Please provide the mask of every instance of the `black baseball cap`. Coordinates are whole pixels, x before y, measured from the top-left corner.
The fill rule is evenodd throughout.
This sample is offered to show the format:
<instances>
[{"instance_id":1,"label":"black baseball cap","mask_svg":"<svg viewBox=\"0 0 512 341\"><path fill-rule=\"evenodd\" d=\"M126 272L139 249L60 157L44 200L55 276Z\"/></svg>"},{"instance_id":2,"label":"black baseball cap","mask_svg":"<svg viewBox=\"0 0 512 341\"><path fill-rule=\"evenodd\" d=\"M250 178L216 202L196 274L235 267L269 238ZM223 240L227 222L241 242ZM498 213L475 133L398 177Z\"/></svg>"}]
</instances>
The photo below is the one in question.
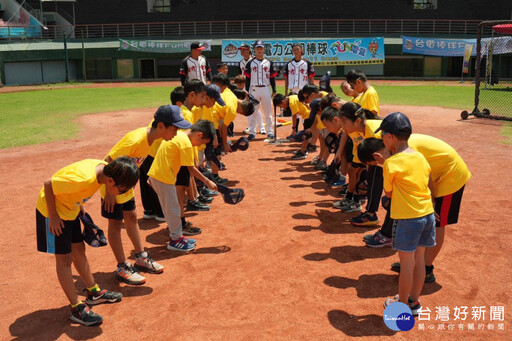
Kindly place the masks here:
<instances>
[{"instance_id":1,"label":"black baseball cap","mask_svg":"<svg viewBox=\"0 0 512 341\"><path fill-rule=\"evenodd\" d=\"M156 123L161 122L171 124L175 126L180 129L188 129L193 125L185 120L182 115L181 110L178 106L174 105L165 105L159 107L156 112L154 116L154 120Z\"/></svg>"},{"instance_id":2,"label":"black baseball cap","mask_svg":"<svg viewBox=\"0 0 512 341\"><path fill-rule=\"evenodd\" d=\"M412 133L412 127L410 121L406 115L400 112L394 112L389 114L383 119L379 128L375 132L381 131L397 135L403 133Z\"/></svg>"},{"instance_id":3,"label":"black baseball cap","mask_svg":"<svg viewBox=\"0 0 512 341\"><path fill-rule=\"evenodd\" d=\"M190 48L191 50L196 49L200 50L201 51L205 49L205 48L206 47L201 44L197 42L193 42L195 43L191 43Z\"/></svg>"},{"instance_id":4,"label":"black baseball cap","mask_svg":"<svg viewBox=\"0 0 512 341\"><path fill-rule=\"evenodd\" d=\"M220 89L217 85L213 84L209 84L205 86L206 92L206 93L209 97L214 98L219 105L224 106L225 106L225 102L224 101L221 97Z\"/></svg>"},{"instance_id":5,"label":"black baseball cap","mask_svg":"<svg viewBox=\"0 0 512 341\"><path fill-rule=\"evenodd\" d=\"M236 151L239 150L244 151L248 149L249 147L249 141L245 136L241 137L233 144L231 146L232 151Z\"/></svg>"},{"instance_id":6,"label":"black baseball cap","mask_svg":"<svg viewBox=\"0 0 512 341\"><path fill-rule=\"evenodd\" d=\"M225 203L234 205L242 201L245 196L245 194L243 189L235 188L230 188L226 186L219 184L217 184L218 190L223 196Z\"/></svg>"},{"instance_id":7,"label":"black baseball cap","mask_svg":"<svg viewBox=\"0 0 512 341\"><path fill-rule=\"evenodd\" d=\"M245 43L242 43L238 49L239 50L246 49L250 49L250 48L249 44Z\"/></svg>"}]
</instances>

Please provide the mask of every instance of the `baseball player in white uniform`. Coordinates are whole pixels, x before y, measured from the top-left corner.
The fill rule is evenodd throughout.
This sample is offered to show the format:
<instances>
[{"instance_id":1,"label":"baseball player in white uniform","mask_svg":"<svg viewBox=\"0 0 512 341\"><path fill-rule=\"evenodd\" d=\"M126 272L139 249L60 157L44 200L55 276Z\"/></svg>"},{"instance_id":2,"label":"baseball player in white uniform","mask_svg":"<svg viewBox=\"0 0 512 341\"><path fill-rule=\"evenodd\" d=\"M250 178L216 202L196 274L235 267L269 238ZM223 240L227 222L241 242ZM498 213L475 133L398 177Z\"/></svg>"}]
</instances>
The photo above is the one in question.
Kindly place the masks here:
<instances>
[{"instance_id":1,"label":"baseball player in white uniform","mask_svg":"<svg viewBox=\"0 0 512 341\"><path fill-rule=\"evenodd\" d=\"M246 85L246 90L256 99L261 103L255 106L255 111L253 115L249 116L249 134L248 139L251 140L255 138L256 130L256 126L261 117L265 117L266 127L268 134L268 138L274 138L274 125L272 109L272 98L276 93L276 85L275 78L278 73L272 61L264 58L265 45L263 41L259 40L254 43L255 53L255 57L248 61L246 67L244 74L247 80ZM265 115L262 115L260 109L263 109ZM271 95L270 86L273 90Z\"/></svg>"},{"instance_id":2,"label":"baseball player in white uniform","mask_svg":"<svg viewBox=\"0 0 512 341\"><path fill-rule=\"evenodd\" d=\"M182 61L180 71L181 84L184 86L186 81L193 79L198 79L206 84L208 79L211 83L212 78L212 74L210 66L208 62L205 57L201 53L206 48L198 43L193 43L190 45L191 51L190 56L188 56Z\"/></svg>"},{"instance_id":3,"label":"baseball player in white uniform","mask_svg":"<svg viewBox=\"0 0 512 341\"><path fill-rule=\"evenodd\" d=\"M244 43L237 49L240 50L240 53L243 58L239 63L239 74L244 75L245 70L247 64L252 57L251 55L250 46L246 43Z\"/></svg>"},{"instance_id":4,"label":"baseball player in white uniform","mask_svg":"<svg viewBox=\"0 0 512 341\"><path fill-rule=\"evenodd\" d=\"M287 89L288 93L292 92L296 94L308 83L314 84L314 80L315 72L313 65L311 62L302 58L303 54L303 48L301 44L297 43L292 45L292 50L295 58L287 63L285 67L283 76L285 77L285 89Z\"/></svg>"}]
</instances>

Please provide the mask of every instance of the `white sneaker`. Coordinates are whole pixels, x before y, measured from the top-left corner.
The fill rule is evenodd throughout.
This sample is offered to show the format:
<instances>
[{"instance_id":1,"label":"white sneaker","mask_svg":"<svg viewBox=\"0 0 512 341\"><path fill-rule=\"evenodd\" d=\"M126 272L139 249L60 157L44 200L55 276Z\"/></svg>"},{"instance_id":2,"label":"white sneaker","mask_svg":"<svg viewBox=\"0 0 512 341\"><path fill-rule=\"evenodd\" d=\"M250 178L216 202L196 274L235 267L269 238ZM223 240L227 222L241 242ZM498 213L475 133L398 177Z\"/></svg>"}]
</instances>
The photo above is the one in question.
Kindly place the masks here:
<instances>
[{"instance_id":1,"label":"white sneaker","mask_svg":"<svg viewBox=\"0 0 512 341\"><path fill-rule=\"evenodd\" d=\"M158 274L163 272L164 270L164 266L156 262L149 256L148 252L144 251L146 252L141 253L139 257L136 257L135 264L134 266L137 270L152 273Z\"/></svg>"},{"instance_id":2,"label":"white sneaker","mask_svg":"<svg viewBox=\"0 0 512 341\"><path fill-rule=\"evenodd\" d=\"M131 266L130 262L127 262L121 266L118 267L116 271L115 277L116 279L131 285L140 285L145 283L145 277L139 274L137 270L136 270Z\"/></svg>"},{"instance_id":3,"label":"white sneaker","mask_svg":"<svg viewBox=\"0 0 512 341\"><path fill-rule=\"evenodd\" d=\"M248 135L249 134L250 134L249 128L248 128L244 130L243 133Z\"/></svg>"},{"instance_id":4,"label":"white sneaker","mask_svg":"<svg viewBox=\"0 0 512 341\"><path fill-rule=\"evenodd\" d=\"M165 222L166 220L164 216L156 216L155 219L160 222Z\"/></svg>"},{"instance_id":5,"label":"white sneaker","mask_svg":"<svg viewBox=\"0 0 512 341\"><path fill-rule=\"evenodd\" d=\"M265 128L261 128L263 129L260 129L260 133L262 134L266 134L266 132Z\"/></svg>"},{"instance_id":6,"label":"white sneaker","mask_svg":"<svg viewBox=\"0 0 512 341\"><path fill-rule=\"evenodd\" d=\"M357 212L362 210L361 204L358 202L354 202L352 199L351 202L346 205L342 207L342 212L347 213L353 212Z\"/></svg>"}]
</instances>

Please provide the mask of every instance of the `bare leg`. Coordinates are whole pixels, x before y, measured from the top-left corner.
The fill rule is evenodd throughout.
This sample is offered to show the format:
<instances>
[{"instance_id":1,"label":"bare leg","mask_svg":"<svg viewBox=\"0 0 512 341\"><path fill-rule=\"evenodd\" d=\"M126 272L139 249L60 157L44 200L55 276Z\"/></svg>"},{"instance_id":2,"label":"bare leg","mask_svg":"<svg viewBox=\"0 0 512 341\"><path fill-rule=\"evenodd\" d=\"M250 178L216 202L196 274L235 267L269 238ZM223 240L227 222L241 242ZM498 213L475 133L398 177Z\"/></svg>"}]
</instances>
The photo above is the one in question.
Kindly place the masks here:
<instances>
[{"instance_id":1,"label":"bare leg","mask_svg":"<svg viewBox=\"0 0 512 341\"><path fill-rule=\"evenodd\" d=\"M72 254L73 264L75 268L79 274L86 287L89 288L95 285L95 283L88 261L85 251L85 246L83 242L81 243L72 243Z\"/></svg>"},{"instance_id":2,"label":"bare leg","mask_svg":"<svg viewBox=\"0 0 512 341\"><path fill-rule=\"evenodd\" d=\"M401 269L399 277L399 298L400 302L407 304L409 295L413 284L414 273L415 267L415 252L410 252L398 251L400 261ZM424 280L424 274L422 280Z\"/></svg>"},{"instance_id":3,"label":"bare leg","mask_svg":"<svg viewBox=\"0 0 512 341\"><path fill-rule=\"evenodd\" d=\"M418 246L417 250L414 255L415 257L415 262L413 280L411 289L410 296L413 301L417 301L422 290L424 284L425 278L425 247Z\"/></svg>"},{"instance_id":4,"label":"bare leg","mask_svg":"<svg viewBox=\"0 0 512 341\"><path fill-rule=\"evenodd\" d=\"M64 254L66 255L59 254L55 254L56 262L56 269L57 275L60 285L69 301L71 305L77 304L79 301L76 291L74 282L72 274L71 265L73 261L73 257L72 254Z\"/></svg>"},{"instance_id":5,"label":"bare leg","mask_svg":"<svg viewBox=\"0 0 512 341\"><path fill-rule=\"evenodd\" d=\"M121 230L123 226L123 220L108 219L108 241L111 248L113 252L118 264L120 263L124 263L126 260L122 243Z\"/></svg>"},{"instance_id":6,"label":"bare leg","mask_svg":"<svg viewBox=\"0 0 512 341\"><path fill-rule=\"evenodd\" d=\"M136 255L137 254L145 250L144 249L140 233L136 212L135 209L131 211L123 211L124 220L126 229L128 236L131 241L134 247Z\"/></svg>"}]
</instances>

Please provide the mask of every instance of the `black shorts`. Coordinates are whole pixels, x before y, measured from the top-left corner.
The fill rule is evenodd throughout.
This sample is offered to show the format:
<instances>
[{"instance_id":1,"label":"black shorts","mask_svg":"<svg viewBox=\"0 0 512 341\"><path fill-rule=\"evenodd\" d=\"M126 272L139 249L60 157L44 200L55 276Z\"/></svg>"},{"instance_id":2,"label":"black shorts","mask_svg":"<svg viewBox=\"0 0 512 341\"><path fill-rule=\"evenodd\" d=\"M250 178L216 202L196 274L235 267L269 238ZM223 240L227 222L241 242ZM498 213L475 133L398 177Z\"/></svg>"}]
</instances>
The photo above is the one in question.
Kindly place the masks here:
<instances>
[{"instance_id":1,"label":"black shorts","mask_svg":"<svg viewBox=\"0 0 512 341\"><path fill-rule=\"evenodd\" d=\"M346 142L345 147L345 154L347 162L348 163L352 163L353 159L353 142L351 138L349 137Z\"/></svg>"},{"instance_id":2,"label":"black shorts","mask_svg":"<svg viewBox=\"0 0 512 341\"><path fill-rule=\"evenodd\" d=\"M45 217L36 209L36 221L37 243L37 247L38 251L53 254L70 254L72 250L72 243L82 243L83 240L80 221L78 215L74 221L63 220L64 227L60 236L53 235L49 230L49 219Z\"/></svg>"},{"instance_id":3,"label":"black shorts","mask_svg":"<svg viewBox=\"0 0 512 341\"><path fill-rule=\"evenodd\" d=\"M131 211L135 210L136 206L134 197L128 201L122 204L115 203L113 212L107 212L104 207L103 203L103 199L102 198L101 205L101 213L102 217L104 217L108 219L119 220L123 220L124 216L123 211Z\"/></svg>"},{"instance_id":4,"label":"black shorts","mask_svg":"<svg viewBox=\"0 0 512 341\"><path fill-rule=\"evenodd\" d=\"M315 120L310 117L309 118L304 120L303 124L304 126L304 130L311 128Z\"/></svg>"},{"instance_id":5,"label":"black shorts","mask_svg":"<svg viewBox=\"0 0 512 341\"><path fill-rule=\"evenodd\" d=\"M177 175L176 180L175 186L180 186L189 187L190 183L190 173L187 166L181 166L181 167Z\"/></svg>"},{"instance_id":6,"label":"black shorts","mask_svg":"<svg viewBox=\"0 0 512 341\"><path fill-rule=\"evenodd\" d=\"M439 215L440 221L436 222L436 227L443 227L447 225L455 224L458 222L458 218L459 214L462 197L465 186L464 186L456 192L439 198L435 198L435 212Z\"/></svg>"},{"instance_id":7,"label":"black shorts","mask_svg":"<svg viewBox=\"0 0 512 341\"><path fill-rule=\"evenodd\" d=\"M354 168L366 168L366 166L365 165L361 163L357 163L352 161L351 163L351 167Z\"/></svg>"}]
</instances>

